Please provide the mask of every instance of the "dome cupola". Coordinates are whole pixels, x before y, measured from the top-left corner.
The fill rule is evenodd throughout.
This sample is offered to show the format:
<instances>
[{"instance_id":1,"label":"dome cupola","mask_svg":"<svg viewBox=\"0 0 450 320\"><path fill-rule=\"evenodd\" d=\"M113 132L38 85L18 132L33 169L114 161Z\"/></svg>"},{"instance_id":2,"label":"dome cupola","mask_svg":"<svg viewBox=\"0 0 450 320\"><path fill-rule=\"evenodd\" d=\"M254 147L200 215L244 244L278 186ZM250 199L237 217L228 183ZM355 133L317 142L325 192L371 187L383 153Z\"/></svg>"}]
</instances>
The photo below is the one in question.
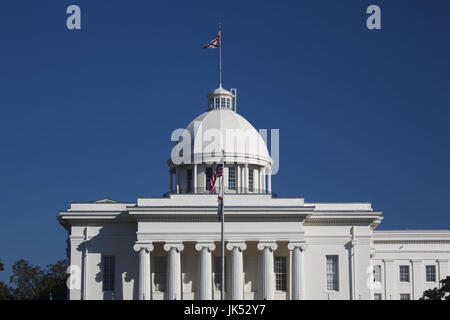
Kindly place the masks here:
<instances>
[{"instance_id":1,"label":"dome cupola","mask_svg":"<svg viewBox=\"0 0 450 320\"><path fill-rule=\"evenodd\" d=\"M231 110L236 111L236 103L237 89L233 88L229 91L222 88L221 83L219 87L207 95L208 101L208 110L219 109L227 109Z\"/></svg>"}]
</instances>

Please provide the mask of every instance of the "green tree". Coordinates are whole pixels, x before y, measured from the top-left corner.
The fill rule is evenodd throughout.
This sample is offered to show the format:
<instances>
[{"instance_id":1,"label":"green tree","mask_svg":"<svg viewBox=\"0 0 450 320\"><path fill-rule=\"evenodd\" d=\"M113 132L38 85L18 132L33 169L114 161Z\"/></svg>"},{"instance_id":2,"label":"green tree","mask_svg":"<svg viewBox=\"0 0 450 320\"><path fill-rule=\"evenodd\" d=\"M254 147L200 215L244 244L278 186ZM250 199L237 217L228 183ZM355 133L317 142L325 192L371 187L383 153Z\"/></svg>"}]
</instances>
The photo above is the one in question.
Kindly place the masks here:
<instances>
[{"instance_id":1,"label":"green tree","mask_svg":"<svg viewBox=\"0 0 450 320\"><path fill-rule=\"evenodd\" d=\"M55 264L51 264L46 267L45 273L42 278L40 284L40 291L37 299L44 300L51 298L55 300L65 300L67 297L67 274L68 260L58 260Z\"/></svg>"},{"instance_id":2,"label":"green tree","mask_svg":"<svg viewBox=\"0 0 450 320\"><path fill-rule=\"evenodd\" d=\"M24 300L31 300L35 299L39 296L40 284L41 280L44 275L44 271L38 266L34 266L24 259L20 259L13 264L12 268L13 274L10 278L10 281L15 287L13 291L14 297L15 299Z\"/></svg>"},{"instance_id":3,"label":"green tree","mask_svg":"<svg viewBox=\"0 0 450 320\"><path fill-rule=\"evenodd\" d=\"M0 282L0 300L8 300L12 299L12 297L11 288L7 286L4 282ZM4 266L0 258L0 271L2 271L4 270Z\"/></svg>"},{"instance_id":4,"label":"green tree","mask_svg":"<svg viewBox=\"0 0 450 320\"><path fill-rule=\"evenodd\" d=\"M47 300L51 299L60 300L65 300L67 291L66 284L67 275L66 272L68 264L67 260L59 260L54 264L50 264L44 269L39 266L32 265L28 261L21 259L16 262L13 266L13 274L10 279L10 282L15 285L13 293L15 299L32 300Z\"/></svg>"},{"instance_id":5,"label":"green tree","mask_svg":"<svg viewBox=\"0 0 450 320\"><path fill-rule=\"evenodd\" d=\"M423 296L419 299L422 300L440 300L444 299L446 300L450 300L450 277L448 277L444 279L439 282L443 285L439 288L438 287L424 291Z\"/></svg>"}]
</instances>

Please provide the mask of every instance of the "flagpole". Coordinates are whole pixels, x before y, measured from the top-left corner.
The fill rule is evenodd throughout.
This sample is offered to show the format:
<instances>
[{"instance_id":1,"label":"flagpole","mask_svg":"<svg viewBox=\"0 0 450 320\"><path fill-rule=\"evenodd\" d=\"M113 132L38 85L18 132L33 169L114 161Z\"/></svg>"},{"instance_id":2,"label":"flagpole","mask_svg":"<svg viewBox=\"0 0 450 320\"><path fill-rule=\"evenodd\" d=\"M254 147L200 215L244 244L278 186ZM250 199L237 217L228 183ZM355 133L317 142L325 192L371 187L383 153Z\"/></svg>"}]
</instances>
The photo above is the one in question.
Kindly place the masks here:
<instances>
[{"instance_id":1,"label":"flagpole","mask_svg":"<svg viewBox=\"0 0 450 320\"><path fill-rule=\"evenodd\" d=\"M219 82L221 88L222 86L222 71L221 56L222 40L221 27L222 23L220 21L219 24L219 30L220 34L219 47Z\"/></svg>"},{"instance_id":2,"label":"flagpole","mask_svg":"<svg viewBox=\"0 0 450 320\"><path fill-rule=\"evenodd\" d=\"M225 193L223 188L224 186L224 155L225 153L223 149L222 151L222 166L221 189L222 193L221 210L221 257L222 271L221 276L222 274L221 284L222 282L221 289L221 300L225 299L225 255L224 238L224 222L225 218L224 211L224 195Z\"/></svg>"}]
</instances>

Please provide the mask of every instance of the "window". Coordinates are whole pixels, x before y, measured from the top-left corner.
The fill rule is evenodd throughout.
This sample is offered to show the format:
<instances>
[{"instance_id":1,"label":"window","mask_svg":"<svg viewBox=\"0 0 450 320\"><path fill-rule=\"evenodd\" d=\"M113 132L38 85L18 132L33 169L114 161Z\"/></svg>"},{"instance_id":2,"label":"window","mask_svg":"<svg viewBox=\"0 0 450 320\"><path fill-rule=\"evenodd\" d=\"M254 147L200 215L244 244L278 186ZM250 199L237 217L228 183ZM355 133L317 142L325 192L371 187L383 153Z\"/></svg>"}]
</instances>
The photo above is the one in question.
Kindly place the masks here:
<instances>
[{"instance_id":1,"label":"window","mask_svg":"<svg viewBox=\"0 0 450 320\"><path fill-rule=\"evenodd\" d=\"M400 282L409 282L409 266L400 266Z\"/></svg>"},{"instance_id":2,"label":"window","mask_svg":"<svg viewBox=\"0 0 450 320\"><path fill-rule=\"evenodd\" d=\"M221 98L221 108L225 108L226 104L225 100L227 99L225 98Z\"/></svg>"},{"instance_id":3,"label":"window","mask_svg":"<svg viewBox=\"0 0 450 320\"><path fill-rule=\"evenodd\" d=\"M338 291L338 256L326 256L326 268L327 286L327 290Z\"/></svg>"},{"instance_id":4,"label":"window","mask_svg":"<svg viewBox=\"0 0 450 320\"><path fill-rule=\"evenodd\" d=\"M377 265L373 266L373 281L376 282L381 282L381 265Z\"/></svg>"},{"instance_id":5,"label":"window","mask_svg":"<svg viewBox=\"0 0 450 320\"><path fill-rule=\"evenodd\" d=\"M215 108L219 108L220 106L220 98L215 98Z\"/></svg>"},{"instance_id":6,"label":"window","mask_svg":"<svg viewBox=\"0 0 450 320\"><path fill-rule=\"evenodd\" d=\"M227 109L230 109L230 99L226 99L226 105Z\"/></svg>"},{"instance_id":7,"label":"window","mask_svg":"<svg viewBox=\"0 0 450 320\"><path fill-rule=\"evenodd\" d=\"M410 294L400 294L400 300L410 300Z\"/></svg>"},{"instance_id":8,"label":"window","mask_svg":"<svg viewBox=\"0 0 450 320\"><path fill-rule=\"evenodd\" d=\"M436 282L436 267L433 265L427 265L426 268L426 282Z\"/></svg>"},{"instance_id":9,"label":"window","mask_svg":"<svg viewBox=\"0 0 450 320\"><path fill-rule=\"evenodd\" d=\"M154 278L155 286L155 291L159 291L162 292L166 291L166 279L167 257L155 257L155 274Z\"/></svg>"},{"instance_id":10,"label":"window","mask_svg":"<svg viewBox=\"0 0 450 320\"><path fill-rule=\"evenodd\" d=\"M222 261L221 256L214 256L214 286L216 291L221 291L222 277L222 271L221 273L222 267ZM226 282L226 273L225 276L225 291L227 287ZM226 264L226 256L225 258L225 266Z\"/></svg>"},{"instance_id":11,"label":"window","mask_svg":"<svg viewBox=\"0 0 450 320\"><path fill-rule=\"evenodd\" d=\"M103 291L114 291L115 266L115 257L113 256L103 256Z\"/></svg>"},{"instance_id":12,"label":"window","mask_svg":"<svg viewBox=\"0 0 450 320\"><path fill-rule=\"evenodd\" d=\"M188 169L187 172L187 192L192 192L192 169Z\"/></svg>"},{"instance_id":13,"label":"window","mask_svg":"<svg viewBox=\"0 0 450 320\"><path fill-rule=\"evenodd\" d=\"M287 276L286 261L286 257L284 256L275 256L274 259L274 268L276 284L276 290L282 291L286 291L287 289Z\"/></svg>"},{"instance_id":14,"label":"window","mask_svg":"<svg viewBox=\"0 0 450 320\"><path fill-rule=\"evenodd\" d=\"M254 178L253 179L254 175L253 169L249 169L249 179L248 184L249 188L249 192L253 192L254 190L253 186Z\"/></svg>"},{"instance_id":15,"label":"window","mask_svg":"<svg viewBox=\"0 0 450 320\"><path fill-rule=\"evenodd\" d=\"M382 294L378 293L375 293L374 296L374 300L382 300Z\"/></svg>"},{"instance_id":16,"label":"window","mask_svg":"<svg viewBox=\"0 0 450 320\"><path fill-rule=\"evenodd\" d=\"M209 190L210 190L210 181L212 178L212 167L207 167L205 171L206 181L206 189Z\"/></svg>"},{"instance_id":17,"label":"window","mask_svg":"<svg viewBox=\"0 0 450 320\"><path fill-rule=\"evenodd\" d=\"M228 189L231 190L236 190L236 168L234 167L229 167L228 170Z\"/></svg>"}]
</instances>

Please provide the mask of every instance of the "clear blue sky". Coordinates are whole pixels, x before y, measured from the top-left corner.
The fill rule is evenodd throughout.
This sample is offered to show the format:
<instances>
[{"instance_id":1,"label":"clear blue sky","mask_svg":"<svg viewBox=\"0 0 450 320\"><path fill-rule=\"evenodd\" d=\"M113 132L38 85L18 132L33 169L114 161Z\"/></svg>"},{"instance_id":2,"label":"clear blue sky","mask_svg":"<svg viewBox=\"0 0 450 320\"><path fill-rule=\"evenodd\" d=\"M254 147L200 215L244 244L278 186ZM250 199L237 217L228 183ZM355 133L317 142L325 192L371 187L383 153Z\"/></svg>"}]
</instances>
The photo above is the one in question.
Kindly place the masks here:
<instances>
[{"instance_id":1,"label":"clear blue sky","mask_svg":"<svg viewBox=\"0 0 450 320\"><path fill-rule=\"evenodd\" d=\"M42 0L38 1L2 0L0 4L0 215L0 257L8 269L0 274L0 280L8 280L12 263L22 257L42 266L65 257L66 231L57 223L56 216L74 201L89 201L107 197L123 201L135 201L138 196L160 196L169 189L166 161L170 155L172 129L184 127L206 108L206 94L217 86L217 52L201 48L216 35L218 21L223 20L223 52L224 86L238 88L238 111L257 128L280 128L280 173L273 177L273 190L281 196L301 196L312 202L369 202L384 213L383 229L450 229L450 149L450 81L449 0L420 1L130 1ZM366 9L369 4L378 4L382 11L382 31L370 31L365 28ZM82 12L82 31L69 31L66 27L66 7L71 4L80 5Z\"/></svg>"}]
</instances>

